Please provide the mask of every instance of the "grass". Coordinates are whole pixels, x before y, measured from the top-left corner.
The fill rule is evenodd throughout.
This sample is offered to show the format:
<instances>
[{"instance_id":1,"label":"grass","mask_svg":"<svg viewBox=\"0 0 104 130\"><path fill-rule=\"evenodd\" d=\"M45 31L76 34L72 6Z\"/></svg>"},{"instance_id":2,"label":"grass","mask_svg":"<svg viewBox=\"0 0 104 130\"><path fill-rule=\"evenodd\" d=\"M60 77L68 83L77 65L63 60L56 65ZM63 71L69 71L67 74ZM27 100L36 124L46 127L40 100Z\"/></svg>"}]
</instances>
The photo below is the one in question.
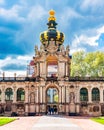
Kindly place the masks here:
<instances>
[{"instance_id":1,"label":"grass","mask_svg":"<svg viewBox=\"0 0 104 130\"><path fill-rule=\"evenodd\" d=\"M4 117L0 117L0 126L7 124L17 119L14 118Z\"/></svg>"},{"instance_id":2,"label":"grass","mask_svg":"<svg viewBox=\"0 0 104 130\"><path fill-rule=\"evenodd\" d=\"M92 118L90 119L96 122L100 123L104 125L104 117L99 117L95 118Z\"/></svg>"}]
</instances>

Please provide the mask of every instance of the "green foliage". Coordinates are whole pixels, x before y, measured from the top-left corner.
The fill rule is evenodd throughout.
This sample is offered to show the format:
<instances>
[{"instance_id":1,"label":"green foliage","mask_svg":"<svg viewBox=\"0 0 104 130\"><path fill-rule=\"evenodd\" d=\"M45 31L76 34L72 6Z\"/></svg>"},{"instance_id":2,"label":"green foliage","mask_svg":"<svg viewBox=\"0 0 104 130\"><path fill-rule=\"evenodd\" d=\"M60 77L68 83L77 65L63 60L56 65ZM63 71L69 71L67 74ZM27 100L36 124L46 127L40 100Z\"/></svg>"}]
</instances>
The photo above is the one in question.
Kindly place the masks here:
<instances>
[{"instance_id":1,"label":"green foliage","mask_svg":"<svg viewBox=\"0 0 104 130\"><path fill-rule=\"evenodd\" d=\"M71 68L71 76L84 76L82 77L88 76L95 77L100 76L104 76L104 52L101 52L97 51L99 52L94 52L86 53L83 51L78 51L80 52L75 52L72 57Z\"/></svg>"},{"instance_id":2,"label":"green foliage","mask_svg":"<svg viewBox=\"0 0 104 130\"><path fill-rule=\"evenodd\" d=\"M58 94L54 95L54 100L57 104L58 100Z\"/></svg>"},{"instance_id":3,"label":"green foliage","mask_svg":"<svg viewBox=\"0 0 104 130\"><path fill-rule=\"evenodd\" d=\"M13 121L17 119L14 118L2 117L0 119L0 126L4 125Z\"/></svg>"}]
</instances>

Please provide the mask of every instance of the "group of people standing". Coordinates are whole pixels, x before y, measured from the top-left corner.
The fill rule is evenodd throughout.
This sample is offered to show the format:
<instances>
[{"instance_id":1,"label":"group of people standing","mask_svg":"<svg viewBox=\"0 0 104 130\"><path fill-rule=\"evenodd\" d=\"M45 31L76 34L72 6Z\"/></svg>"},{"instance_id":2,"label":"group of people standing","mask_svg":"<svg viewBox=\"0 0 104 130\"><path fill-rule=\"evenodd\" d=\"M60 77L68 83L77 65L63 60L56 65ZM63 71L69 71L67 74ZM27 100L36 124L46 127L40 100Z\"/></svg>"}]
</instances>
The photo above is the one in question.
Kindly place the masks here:
<instances>
[{"instance_id":1,"label":"group of people standing","mask_svg":"<svg viewBox=\"0 0 104 130\"><path fill-rule=\"evenodd\" d=\"M54 115L52 114L57 114L57 107L56 106L50 107L52 106L48 106L47 113L47 114Z\"/></svg>"}]
</instances>

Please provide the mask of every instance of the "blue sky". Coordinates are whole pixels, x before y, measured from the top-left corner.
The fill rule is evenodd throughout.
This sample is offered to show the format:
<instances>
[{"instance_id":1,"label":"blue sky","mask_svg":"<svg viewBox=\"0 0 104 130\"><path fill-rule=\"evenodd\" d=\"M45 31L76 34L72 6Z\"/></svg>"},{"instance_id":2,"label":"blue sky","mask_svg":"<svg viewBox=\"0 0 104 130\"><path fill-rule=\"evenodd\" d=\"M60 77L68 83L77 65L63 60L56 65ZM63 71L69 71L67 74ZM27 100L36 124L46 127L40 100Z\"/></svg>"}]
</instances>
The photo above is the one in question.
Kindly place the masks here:
<instances>
[{"instance_id":1,"label":"blue sky","mask_svg":"<svg viewBox=\"0 0 104 130\"><path fill-rule=\"evenodd\" d=\"M54 9L56 12L57 23L58 23L57 29L65 33L65 40L64 45L70 45L70 49L71 49L70 53L72 54L74 52L79 50L83 50L87 52L100 50L98 51L104 51L104 0L54 0L15 0L0 0L0 74L4 71L8 74L10 74L16 72L19 74L21 74L25 73L27 63L31 60L34 55L34 46L36 45L40 45L40 43L39 36L42 31L47 30L47 25L46 25L49 15L48 13L50 9Z\"/></svg>"}]
</instances>

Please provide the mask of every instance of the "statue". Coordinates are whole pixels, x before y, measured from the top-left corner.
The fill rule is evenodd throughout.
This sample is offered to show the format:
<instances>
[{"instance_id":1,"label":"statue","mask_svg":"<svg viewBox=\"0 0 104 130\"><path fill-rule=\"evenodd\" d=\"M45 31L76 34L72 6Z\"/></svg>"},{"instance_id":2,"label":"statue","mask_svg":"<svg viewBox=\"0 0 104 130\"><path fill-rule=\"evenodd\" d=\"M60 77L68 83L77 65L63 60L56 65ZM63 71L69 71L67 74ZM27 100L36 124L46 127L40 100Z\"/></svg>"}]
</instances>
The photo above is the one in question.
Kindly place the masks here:
<instances>
[{"instance_id":1,"label":"statue","mask_svg":"<svg viewBox=\"0 0 104 130\"><path fill-rule=\"evenodd\" d=\"M35 52L37 56L38 54L38 46L35 45Z\"/></svg>"},{"instance_id":2,"label":"statue","mask_svg":"<svg viewBox=\"0 0 104 130\"><path fill-rule=\"evenodd\" d=\"M69 46L68 44L66 47L66 55L70 54L69 53L69 49L70 51Z\"/></svg>"},{"instance_id":3,"label":"statue","mask_svg":"<svg viewBox=\"0 0 104 130\"><path fill-rule=\"evenodd\" d=\"M65 52L64 45L61 45L60 50L61 52Z\"/></svg>"},{"instance_id":4,"label":"statue","mask_svg":"<svg viewBox=\"0 0 104 130\"><path fill-rule=\"evenodd\" d=\"M74 92L71 92L70 95L70 102L73 103L75 102L75 97Z\"/></svg>"},{"instance_id":5,"label":"statue","mask_svg":"<svg viewBox=\"0 0 104 130\"><path fill-rule=\"evenodd\" d=\"M33 103L35 102L35 97L34 93L31 93L30 98L30 102Z\"/></svg>"},{"instance_id":6,"label":"statue","mask_svg":"<svg viewBox=\"0 0 104 130\"><path fill-rule=\"evenodd\" d=\"M43 52L44 50L44 46L42 44L40 47L40 52Z\"/></svg>"}]
</instances>

